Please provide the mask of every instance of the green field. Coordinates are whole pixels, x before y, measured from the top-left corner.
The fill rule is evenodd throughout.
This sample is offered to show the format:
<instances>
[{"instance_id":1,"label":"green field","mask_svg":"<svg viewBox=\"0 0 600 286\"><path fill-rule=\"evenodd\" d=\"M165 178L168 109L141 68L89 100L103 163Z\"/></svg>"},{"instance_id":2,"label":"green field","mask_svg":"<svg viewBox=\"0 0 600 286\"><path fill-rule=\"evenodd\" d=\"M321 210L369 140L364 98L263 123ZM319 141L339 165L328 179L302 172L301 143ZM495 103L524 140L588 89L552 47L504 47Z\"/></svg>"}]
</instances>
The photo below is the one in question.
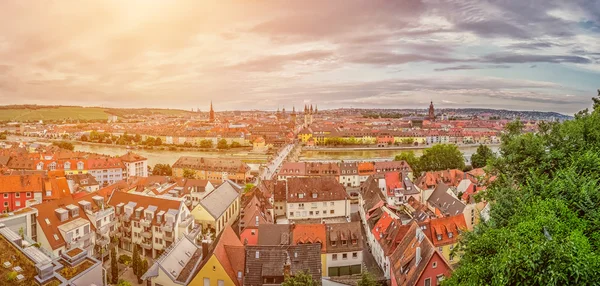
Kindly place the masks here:
<instances>
[{"instance_id":1,"label":"green field","mask_svg":"<svg viewBox=\"0 0 600 286\"><path fill-rule=\"evenodd\" d=\"M163 114L173 116L180 116L189 113L189 111L169 109L121 109L94 107L51 106L32 106L0 106L0 121L35 121L42 120L46 121L65 120L107 120L109 115L125 116L138 115L142 115Z\"/></svg>"}]
</instances>

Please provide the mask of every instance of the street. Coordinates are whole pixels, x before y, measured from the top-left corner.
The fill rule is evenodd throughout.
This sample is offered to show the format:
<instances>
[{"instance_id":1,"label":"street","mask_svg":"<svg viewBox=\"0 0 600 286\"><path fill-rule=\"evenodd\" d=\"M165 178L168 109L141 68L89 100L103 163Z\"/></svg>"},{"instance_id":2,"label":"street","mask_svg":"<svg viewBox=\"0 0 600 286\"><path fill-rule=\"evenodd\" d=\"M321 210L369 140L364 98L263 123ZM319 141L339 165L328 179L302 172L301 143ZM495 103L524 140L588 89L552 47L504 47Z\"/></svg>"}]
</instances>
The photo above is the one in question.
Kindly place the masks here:
<instances>
[{"instance_id":1,"label":"street","mask_svg":"<svg viewBox=\"0 0 600 286\"><path fill-rule=\"evenodd\" d=\"M276 157L265 165L265 168L263 168L261 173L259 177L262 180L268 180L272 178L275 173L281 165L285 160L285 158L289 155L290 151L296 146L293 144L289 144L281 150L276 156Z\"/></svg>"}]
</instances>

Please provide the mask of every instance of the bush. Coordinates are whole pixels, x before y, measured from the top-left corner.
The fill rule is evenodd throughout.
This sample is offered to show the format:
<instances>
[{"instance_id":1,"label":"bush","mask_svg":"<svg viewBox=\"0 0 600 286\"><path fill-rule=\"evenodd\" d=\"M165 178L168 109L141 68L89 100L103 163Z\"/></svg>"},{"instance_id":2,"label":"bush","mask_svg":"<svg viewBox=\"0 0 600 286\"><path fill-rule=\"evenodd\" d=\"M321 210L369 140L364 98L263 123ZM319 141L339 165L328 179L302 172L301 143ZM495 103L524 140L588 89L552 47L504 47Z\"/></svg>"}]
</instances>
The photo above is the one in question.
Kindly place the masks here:
<instances>
[{"instance_id":1,"label":"bush","mask_svg":"<svg viewBox=\"0 0 600 286\"><path fill-rule=\"evenodd\" d=\"M6 281L8 282L15 281L18 274L16 273L18 272L13 271L6 273Z\"/></svg>"},{"instance_id":2,"label":"bush","mask_svg":"<svg viewBox=\"0 0 600 286\"><path fill-rule=\"evenodd\" d=\"M123 254L124 255L120 255L118 259L118 262L127 266L131 265L132 259L130 256Z\"/></svg>"}]
</instances>

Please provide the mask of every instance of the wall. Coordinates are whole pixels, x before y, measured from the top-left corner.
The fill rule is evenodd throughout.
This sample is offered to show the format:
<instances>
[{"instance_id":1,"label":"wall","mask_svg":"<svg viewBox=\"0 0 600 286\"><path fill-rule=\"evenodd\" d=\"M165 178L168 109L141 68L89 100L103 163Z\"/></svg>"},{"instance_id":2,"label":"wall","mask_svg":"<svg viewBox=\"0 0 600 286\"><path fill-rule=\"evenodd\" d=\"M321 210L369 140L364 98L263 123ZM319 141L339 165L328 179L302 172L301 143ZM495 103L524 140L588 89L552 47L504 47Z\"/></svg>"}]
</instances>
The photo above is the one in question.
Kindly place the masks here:
<instances>
[{"instance_id":1,"label":"wall","mask_svg":"<svg viewBox=\"0 0 600 286\"><path fill-rule=\"evenodd\" d=\"M296 219L327 218L349 216L350 214L350 204L349 200L337 200L339 201L311 202L304 203L304 208L302 209L299 208L299 203L287 203L286 207L287 211L287 215L288 219ZM313 215L309 215L312 210ZM331 210L335 211L332 215ZM316 204L316 207L313 207L313 204ZM323 214L323 211L326 211L326 214ZM290 212L293 212L293 215L290 215ZM319 211L318 215L315 213ZM326 206L323 205L324 202ZM333 206L330 204L333 203Z\"/></svg>"},{"instance_id":2,"label":"wall","mask_svg":"<svg viewBox=\"0 0 600 286\"><path fill-rule=\"evenodd\" d=\"M363 251L355 251L351 252L346 252L333 253L321 254L325 257L323 265L323 276L329 276L330 274L328 273L329 267L351 266L354 265L362 265L363 257ZM352 253L357 252L357 258L353 258ZM346 253L348 258L344 260L342 255ZM333 254L337 254L337 260L333 260Z\"/></svg>"},{"instance_id":3,"label":"wall","mask_svg":"<svg viewBox=\"0 0 600 286\"><path fill-rule=\"evenodd\" d=\"M93 285L91 284L100 285L104 285L103 277L102 272L103 269L100 263L98 263L92 268L91 268L80 277L76 279L71 282L71 285Z\"/></svg>"},{"instance_id":4,"label":"wall","mask_svg":"<svg viewBox=\"0 0 600 286\"><path fill-rule=\"evenodd\" d=\"M225 285L235 285L225 270L221 265L215 255L212 255L202 268L192 280L190 285L203 285L204 278L210 278L210 286L218 286L218 280L223 280Z\"/></svg>"},{"instance_id":5,"label":"wall","mask_svg":"<svg viewBox=\"0 0 600 286\"><path fill-rule=\"evenodd\" d=\"M430 277L431 281L431 286L439 285L436 280L437 275L443 274L441 275L449 276L450 272L443 262L443 259L436 253L434 253L427 266L416 284L417 285L424 285L425 280ZM437 265L437 268L433 268L434 261Z\"/></svg>"}]
</instances>

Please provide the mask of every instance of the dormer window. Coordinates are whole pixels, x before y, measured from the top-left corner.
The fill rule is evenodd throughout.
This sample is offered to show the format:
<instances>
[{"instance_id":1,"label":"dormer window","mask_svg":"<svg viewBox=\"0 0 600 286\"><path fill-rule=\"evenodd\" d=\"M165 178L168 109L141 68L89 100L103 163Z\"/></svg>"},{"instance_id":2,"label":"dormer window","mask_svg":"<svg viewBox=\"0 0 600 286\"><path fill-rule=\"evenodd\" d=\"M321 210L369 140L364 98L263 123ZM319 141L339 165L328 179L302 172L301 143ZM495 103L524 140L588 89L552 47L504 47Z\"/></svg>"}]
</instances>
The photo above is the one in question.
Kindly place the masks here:
<instances>
[{"instance_id":1,"label":"dormer window","mask_svg":"<svg viewBox=\"0 0 600 286\"><path fill-rule=\"evenodd\" d=\"M347 240L342 240L342 245L345 246L347 245Z\"/></svg>"},{"instance_id":2,"label":"dormer window","mask_svg":"<svg viewBox=\"0 0 600 286\"><path fill-rule=\"evenodd\" d=\"M441 234L437 234L437 239L438 241L442 240L442 235Z\"/></svg>"},{"instance_id":3,"label":"dormer window","mask_svg":"<svg viewBox=\"0 0 600 286\"><path fill-rule=\"evenodd\" d=\"M336 246L336 241L331 241L331 245L334 246Z\"/></svg>"},{"instance_id":4,"label":"dormer window","mask_svg":"<svg viewBox=\"0 0 600 286\"><path fill-rule=\"evenodd\" d=\"M64 169L66 170L70 170L71 166L70 162L65 162L64 165Z\"/></svg>"},{"instance_id":5,"label":"dormer window","mask_svg":"<svg viewBox=\"0 0 600 286\"><path fill-rule=\"evenodd\" d=\"M453 233L452 232L448 232L448 237L451 238L453 237Z\"/></svg>"},{"instance_id":6,"label":"dormer window","mask_svg":"<svg viewBox=\"0 0 600 286\"><path fill-rule=\"evenodd\" d=\"M317 193L313 193L312 196L312 198L317 198Z\"/></svg>"},{"instance_id":7,"label":"dormer window","mask_svg":"<svg viewBox=\"0 0 600 286\"><path fill-rule=\"evenodd\" d=\"M358 244L357 243L357 239L352 239L351 243L354 245Z\"/></svg>"}]
</instances>

